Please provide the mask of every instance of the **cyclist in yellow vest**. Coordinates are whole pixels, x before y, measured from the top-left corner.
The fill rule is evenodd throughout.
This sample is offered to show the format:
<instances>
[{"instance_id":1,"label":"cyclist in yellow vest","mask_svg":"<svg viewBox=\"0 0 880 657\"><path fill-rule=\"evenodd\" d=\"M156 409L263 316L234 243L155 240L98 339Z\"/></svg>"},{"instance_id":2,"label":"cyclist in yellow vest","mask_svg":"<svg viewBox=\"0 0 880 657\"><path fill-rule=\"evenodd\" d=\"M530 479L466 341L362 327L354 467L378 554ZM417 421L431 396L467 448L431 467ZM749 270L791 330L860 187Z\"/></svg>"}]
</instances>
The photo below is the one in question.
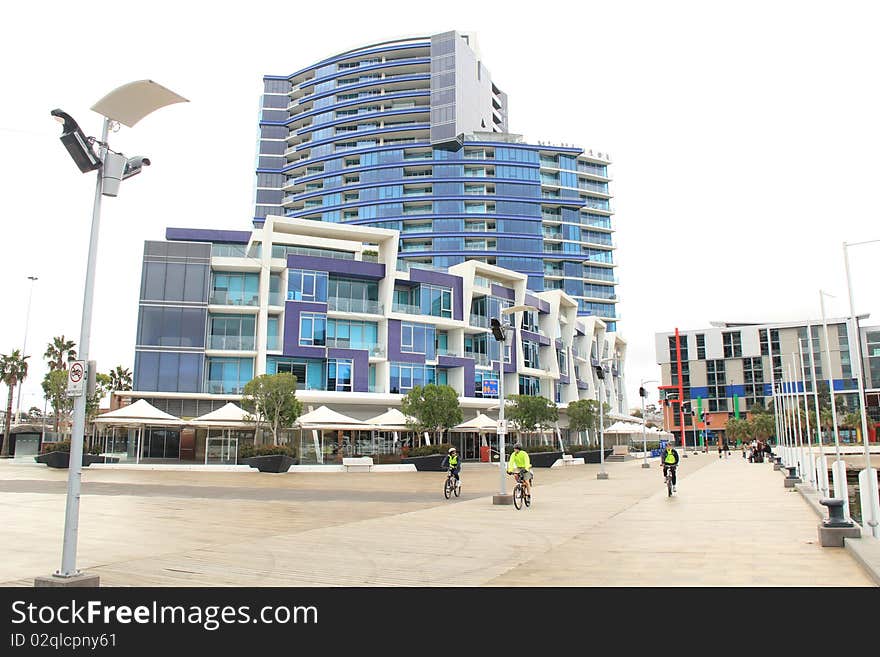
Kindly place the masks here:
<instances>
[{"instance_id":1,"label":"cyclist in yellow vest","mask_svg":"<svg viewBox=\"0 0 880 657\"><path fill-rule=\"evenodd\" d=\"M673 445L672 441L669 441L661 454L661 463L663 467L663 476L665 480L667 474L667 470L671 468L671 472L673 491L676 491L676 472L679 461L679 455Z\"/></svg>"},{"instance_id":2,"label":"cyclist in yellow vest","mask_svg":"<svg viewBox=\"0 0 880 657\"><path fill-rule=\"evenodd\" d=\"M456 480L456 486L460 485L460 481L461 461L458 455L455 447L451 447L441 463L441 467L448 468Z\"/></svg>"},{"instance_id":3,"label":"cyclist in yellow vest","mask_svg":"<svg viewBox=\"0 0 880 657\"><path fill-rule=\"evenodd\" d=\"M516 443L511 454L507 468L507 473L512 475L514 471L520 472L526 489L526 493L530 496L531 492L530 488L532 476L530 459L528 454L522 448L521 443Z\"/></svg>"}]
</instances>

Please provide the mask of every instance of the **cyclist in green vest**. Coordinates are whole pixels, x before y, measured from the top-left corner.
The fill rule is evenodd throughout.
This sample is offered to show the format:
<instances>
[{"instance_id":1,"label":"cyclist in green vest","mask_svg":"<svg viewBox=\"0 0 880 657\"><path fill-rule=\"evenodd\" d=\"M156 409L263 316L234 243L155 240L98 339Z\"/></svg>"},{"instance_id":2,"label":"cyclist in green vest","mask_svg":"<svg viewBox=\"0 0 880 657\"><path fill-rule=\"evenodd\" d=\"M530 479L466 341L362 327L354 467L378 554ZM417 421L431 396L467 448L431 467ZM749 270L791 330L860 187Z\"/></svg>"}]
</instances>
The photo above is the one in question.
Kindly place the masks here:
<instances>
[{"instance_id":1,"label":"cyclist in green vest","mask_svg":"<svg viewBox=\"0 0 880 657\"><path fill-rule=\"evenodd\" d=\"M532 476L530 459L528 454L522 448L521 443L516 443L511 454L507 468L507 473L512 475L515 470L520 472L526 489L526 493L530 496L531 492L530 488Z\"/></svg>"},{"instance_id":2,"label":"cyclist in green vest","mask_svg":"<svg viewBox=\"0 0 880 657\"><path fill-rule=\"evenodd\" d=\"M461 461L458 455L455 447L451 447L441 463L441 467L448 467L449 471L454 477L456 480L456 486L460 485L460 479Z\"/></svg>"},{"instance_id":3,"label":"cyclist in green vest","mask_svg":"<svg viewBox=\"0 0 880 657\"><path fill-rule=\"evenodd\" d=\"M676 490L676 472L679 461L679 455L673 445L672 441L669 441L661 454L661 461L663 468L663 476L665 480L668 471L671 467L671 473L673 489L674 493Z\"/></svg>"}]
</instances>

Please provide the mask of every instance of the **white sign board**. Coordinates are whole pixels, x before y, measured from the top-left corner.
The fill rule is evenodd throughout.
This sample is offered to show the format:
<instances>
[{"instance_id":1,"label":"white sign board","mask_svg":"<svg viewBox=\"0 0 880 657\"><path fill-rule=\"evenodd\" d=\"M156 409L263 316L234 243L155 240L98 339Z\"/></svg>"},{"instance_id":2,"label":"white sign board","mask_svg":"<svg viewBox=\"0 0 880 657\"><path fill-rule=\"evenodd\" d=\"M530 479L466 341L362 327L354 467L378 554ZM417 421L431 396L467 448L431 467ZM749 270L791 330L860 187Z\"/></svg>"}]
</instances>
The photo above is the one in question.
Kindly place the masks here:
<instances>
[{"instance_id":1,"label":"white sign board","mask_svg":"<svg viewBox=\"0 0 880 657\"><path fill-rule=\"evenodd\" d=\"M86 374L86 361L77 360L72 362L68 370L67 395L70 397L78 397L84 394Z\"/></svg>"},{"instance_id":2,"label":"white sign board","mask_svg":"<svg viewBox=\"0 0 880 657\"><path fill-rule=\"evenodd\" d=\"M504 419L502 420L498 420L498 434L501 435L505 435L507 432L507 421L508 420Z\"/></svg>"}]
</instances>

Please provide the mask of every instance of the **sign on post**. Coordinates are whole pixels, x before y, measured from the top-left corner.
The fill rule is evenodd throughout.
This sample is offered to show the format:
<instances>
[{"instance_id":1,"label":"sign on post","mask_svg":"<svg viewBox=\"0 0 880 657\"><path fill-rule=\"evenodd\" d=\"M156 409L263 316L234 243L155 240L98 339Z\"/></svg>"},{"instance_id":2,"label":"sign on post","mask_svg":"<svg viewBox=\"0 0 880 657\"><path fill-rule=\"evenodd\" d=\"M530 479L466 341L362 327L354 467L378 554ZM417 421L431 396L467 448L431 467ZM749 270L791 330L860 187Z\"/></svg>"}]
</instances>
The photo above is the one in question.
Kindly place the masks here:
<instances>
[{"instance_id":1,"label":"sign on post","mask_svg":"<svg viewBox=\"0 0 880 657\"><path fill-rule=\"evenodd\" d=\"M77 360L72 362L68 370L67 395L70 397L80 397L84 392L86 376L86 365L85 361Z\"/></svg>"},{"instance_id":2,"label":"sign on post","mask_svg":"<svg viewBox=\"0 0 880 657\"><path fill-rule=\"evenodd\" d=\"M505 419L500 419L502 420L498 420L498 434L501 435L505 435L507 432L507 420Z\"/></svg>"},{"instance_id":3,"label":"sign on post","mask_svg":"<svg viewBox=\"0 0 880 657\"><path fill-rule=\"evenodd\" d=\"M483 379L482 384L482 392L483 396L488 397L498 397L498 379Z\"/></svg>"}]
</instances>

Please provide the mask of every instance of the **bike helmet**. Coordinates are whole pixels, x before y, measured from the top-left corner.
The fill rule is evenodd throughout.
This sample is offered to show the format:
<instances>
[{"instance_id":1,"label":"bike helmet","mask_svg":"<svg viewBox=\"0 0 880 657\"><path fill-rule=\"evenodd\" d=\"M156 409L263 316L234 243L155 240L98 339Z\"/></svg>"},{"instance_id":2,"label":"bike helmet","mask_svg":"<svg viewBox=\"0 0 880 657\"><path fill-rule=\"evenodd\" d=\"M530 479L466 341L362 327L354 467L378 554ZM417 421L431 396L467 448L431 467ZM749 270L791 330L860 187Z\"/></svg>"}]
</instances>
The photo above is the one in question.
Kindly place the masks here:
<instances>
[{"instance_id":1,"label":"bike helmet","mask_svg":"<svg viewBox=\"0 0 880 657\"><path fill-rule=\"evenodd\" d=\"M456 448L455 447L451 447L450 449L449 447L448 453L451 453L449 454L456 452Z\"/></svg>"},{"instance_id":2,"label":"bike helmet","mask_svg":"<svg viewBox=\"0 0 880 657\"><path fill-rule=\"evenodd\" d=\"M514 444L514 449L522 449L522 444L518 442Z\"/></svg>"}]
</instances>

